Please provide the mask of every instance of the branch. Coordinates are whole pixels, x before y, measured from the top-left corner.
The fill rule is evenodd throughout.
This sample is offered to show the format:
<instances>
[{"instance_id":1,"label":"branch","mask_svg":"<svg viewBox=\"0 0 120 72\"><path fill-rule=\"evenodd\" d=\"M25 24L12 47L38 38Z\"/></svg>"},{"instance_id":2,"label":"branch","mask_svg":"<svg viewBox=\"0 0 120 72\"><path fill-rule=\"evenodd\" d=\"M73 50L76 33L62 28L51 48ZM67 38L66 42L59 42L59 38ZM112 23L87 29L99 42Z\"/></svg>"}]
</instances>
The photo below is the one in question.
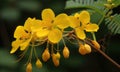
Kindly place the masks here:
<instances>
[{"instance_id":1,"label":"branch","mask_svg":"<svg viewBox=\"0 0 120 72\"><path fill-rule=\"evenodd\" d=\"M94 46L94 44L93 46L90 42L86 41L86 43L87 43L93 48L99 52L101 54L112 63L117 67L120 69L120 65L115 61L111 58L105 53L101 50L100 49L96 49Z\"/></svg>"}]
</instances>

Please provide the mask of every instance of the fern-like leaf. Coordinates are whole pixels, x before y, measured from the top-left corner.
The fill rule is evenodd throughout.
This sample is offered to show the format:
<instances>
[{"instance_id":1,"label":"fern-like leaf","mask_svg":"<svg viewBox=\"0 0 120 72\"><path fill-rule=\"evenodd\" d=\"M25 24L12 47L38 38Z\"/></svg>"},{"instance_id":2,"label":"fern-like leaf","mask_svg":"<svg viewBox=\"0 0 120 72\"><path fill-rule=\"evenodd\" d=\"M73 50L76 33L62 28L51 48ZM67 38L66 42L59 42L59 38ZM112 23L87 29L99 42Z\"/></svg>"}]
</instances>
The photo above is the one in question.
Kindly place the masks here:
<instances>
[{"instance_id":1,"label":"fern-like leaf","mask_svg":"<svg viewBox=\"0 0 120 72\"><path fill-rule=\"evenodd\" d=\"M116 14L112 17L114 18L107 18L105 19L105 23L110 31L114 34L120 34L120 15Z\"/></svg>"},{"instance_id":2,"label":"fern-like leaf","mask_svg":"<svg viewBox=\"0 0 120 72\"><path fill-rule=\"evenodd\" d=\"M107 9L106 9L104 5L106 2L107 1L97 0L99 1L89 0L70 0L66 2L66 8L65 6L66 9L79 8L85 8L92 9L101 14L102 15L107 14L105 13L109 10Z\"/></svg>"}]
</instances>

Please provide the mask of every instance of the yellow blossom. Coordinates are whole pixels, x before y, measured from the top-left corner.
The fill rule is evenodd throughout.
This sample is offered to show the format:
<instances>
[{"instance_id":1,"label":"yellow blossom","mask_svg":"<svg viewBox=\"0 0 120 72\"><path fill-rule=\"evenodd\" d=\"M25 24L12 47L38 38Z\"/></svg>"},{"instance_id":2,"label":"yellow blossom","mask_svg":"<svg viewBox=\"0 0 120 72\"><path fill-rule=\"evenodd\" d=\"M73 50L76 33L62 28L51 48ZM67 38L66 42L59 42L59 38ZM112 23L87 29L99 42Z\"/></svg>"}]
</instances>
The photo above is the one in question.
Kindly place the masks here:
<instances>
[{"instance_id":1,"label":"yellow blossom","mask_svg":"<svg viewBox=\"0 0 120 72\"><path fill-rule=\"evenodd\" d=\"M35 35L34 34L31 30L32 25L35 23L36 23L35 20L35 18L31 19L33 18L28 18L25 22L24 26L17 26L17 27L14 33L14 38L16 38L16 40L12 42L12 48L10 52L11 53L17 52L16 51L20 46L20 50L25 50L29 44L31 40L33 40Z\"/></svg>"},{"instance_id":2,"label":"yellow blossom","mask_svg":"<svg viewBox=\"0 0 120 72\"><path fill-rule=\"evenodd\" d=\"M69 17L71 22L70 25L71 27L75 29L75 32L78 38L83 39L87 38L86 37L85 32L84 34L84 30L87 32L97 32L99 28L98 25L90 22L90 15L88 11L82 11L79 13L77 13L73 16L71 16Z\"/></svg>"},{"instance_id":3,"label":"yellow blossom","mask_svg":"<svg viewBox=\"0 0 120 72\"><path fill-rule=\"evenodd\" d=\"M42 12L42 25L37 31L37 36L40 37L47 37L49 41L53 43L57 43L61 40L62 36L62 30L63 30L69 26L69 20L67 14L63 13L56 16L56 18L54 12L50 9L44 9Z\"/></svg>"}]
</instances>

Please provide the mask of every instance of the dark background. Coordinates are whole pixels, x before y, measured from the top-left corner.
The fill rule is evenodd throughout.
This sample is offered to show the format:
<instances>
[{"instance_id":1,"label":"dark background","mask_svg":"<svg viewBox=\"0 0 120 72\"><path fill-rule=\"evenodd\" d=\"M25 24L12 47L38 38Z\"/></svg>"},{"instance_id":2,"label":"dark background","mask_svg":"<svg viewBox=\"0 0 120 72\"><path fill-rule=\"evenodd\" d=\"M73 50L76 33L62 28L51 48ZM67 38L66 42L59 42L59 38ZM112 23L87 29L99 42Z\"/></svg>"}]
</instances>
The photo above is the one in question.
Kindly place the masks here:
<instances>
[{"instance_id":1,"label":"dark background","mask_svg":"<svg viewBox=\"0 0 120 72\"><path fill-rule=\"evenodd\" d=\"M17 58L18 60L19 53L17 53L10 55L11 46L11 42L14 40L13 36L15 28L19 25L24 25L25 20L29 17L35 17L38 19L40 19L41 15L41 11L45 8L52 8L55 13L57 14L65 12L65 13L69 13L71 12L70 10L66 10L64 9L66 1L67 0L0 0L0 72L25 72L25 64L27 60L27 58L25 58L19 62L16 62ZM120 69L119 69L105 58L100 54L95 52L94 54L94 52L88 55L82 56L78 53L77 52L77 47L75 46L69 45L70 51L71 51L70 58L68 59L63 59L65 58L61 57L61 62L59 67L54 67L54 66L51 60L46 63L43 62L43 68L41 69L37 69L34 64L35 62L34 58L33 61L33 72L120 72ZM106 46L105 51L106 55L107 54L117 62L120 64L120 34L114 35L107 34L102 37L100 43L105 46ZM116 7L118 8L113 9L114 13L120 13L120 7ZM105 43L108 42L110 43Z\"/></svg>"}]
</instances>

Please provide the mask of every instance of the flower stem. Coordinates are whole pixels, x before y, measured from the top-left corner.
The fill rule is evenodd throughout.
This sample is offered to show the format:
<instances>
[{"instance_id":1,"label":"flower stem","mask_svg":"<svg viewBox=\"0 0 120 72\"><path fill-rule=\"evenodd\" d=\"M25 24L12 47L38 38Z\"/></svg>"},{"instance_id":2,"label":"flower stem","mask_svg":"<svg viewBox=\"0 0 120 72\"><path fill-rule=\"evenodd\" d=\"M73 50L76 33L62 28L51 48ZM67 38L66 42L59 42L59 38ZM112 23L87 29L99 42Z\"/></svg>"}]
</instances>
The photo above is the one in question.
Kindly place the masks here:
<instances>
[{"instance_id":1,"label":"flower stem","mask_svg":"<svg viewBox=\"0 0 120 72\"><path fill-rule=\"evenodd\" d=\"M91 32L93 37L93 41L94 39L96 42L96 37L94 32Z\"/></svg>"},{"instance_id":2,"label":"flower stem","mask_svg":"<svg viewBox=\"0 0 120 72\"><path fill-rule=\"evenodd\" d=\"M105 16L104 14L98 23L99 26L101 24L105 17Z\"/></svg>"},{"instance_id":3,"label":"flower stem","mask_svg":"<svg viewBox=\"0 0 120 72\"><path fill-rule=\"evenodd\" d=\"M64 39L62 37L62 40L65 47L66 45Z\"/></svg>"},{"instance_id":4,"label":"flower stem","mask_svg":"<svg viewBox=\"0 0 120 72\"><path fill-rule=\"evenodd\" d=\"M35 47L34 48L34 53L37 60L38 58L37 53Z\"/></svg>"}]
</instances>

